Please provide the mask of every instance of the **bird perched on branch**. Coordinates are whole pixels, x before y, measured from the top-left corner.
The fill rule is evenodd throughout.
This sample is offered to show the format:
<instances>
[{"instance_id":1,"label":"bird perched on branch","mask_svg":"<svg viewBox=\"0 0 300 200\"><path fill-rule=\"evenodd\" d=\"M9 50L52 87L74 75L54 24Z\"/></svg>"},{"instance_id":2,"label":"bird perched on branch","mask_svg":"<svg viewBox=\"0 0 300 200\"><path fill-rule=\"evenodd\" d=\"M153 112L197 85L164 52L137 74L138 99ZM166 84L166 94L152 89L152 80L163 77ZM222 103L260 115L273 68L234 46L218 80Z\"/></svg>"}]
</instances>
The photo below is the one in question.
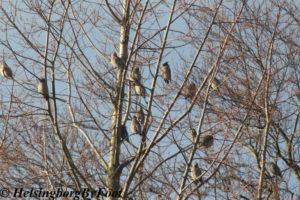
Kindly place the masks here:
<instances>
[{"instance_id":1,"label":"bird perched on branch","mask_svg":"<svg viewBox=\"0 0 300 200\"><path fill-rule=\"evenodd\" d=\"M141 75L139 69L139 67L134 67L129 77L129 80L135 83L140 83L141 79Z\"/></svg>"},{"instance_id":2,"label":"bird perched on branch","mask_svg":"<svg viewBox=\"0 0 300 200\"><path fill-rule=\"evenodd\" d=\"M43 96L47 101L49 98L49 94L48 90L47 81L43 78L41 78L38 86L38 92L43 95Z\"/></svg>"},{"instance_id":3,"label":"bird perched on branch","mask_svg":"<svg viewBox=\"0 0 300 200\"><path fill-rule=\"evenodd\" d=\"M216 77L212 80L211 81L211 86L213 89L214 90L218 90L219 84L220 86L220 82Z\"/></svg>"},{"instance_id":4,"label":"bird perched on branch","mask_svg":"<svg viewBox=\"0 0 300 200\"><path fill-rule=\"evenodd\" d=\"M195 130L196 129L191 128L190 131L191 140L194 142L197 134Z\"/></svg>"},{"instance_id":5,"label":"bird perched on branch","mask_svg":"<svg viewBox=\"0 0 300 200\"><path fill-rule=\"evenodd\" d=\"M161 70L161 75L165 82L168 84L171 82L171 72L168 62L166 62L162 65Z\"/></svg>"},{"instance_id":6,"label":"bird perched on branch","mask_svg":"<svg viewBox=\"0 0 300 200\"><path fill-rule=\"evenodd\" d=\"M208 147L211 147L213 145L214 139L212 135L206 135L200 139L200 145L199 143L200 147L210 148Z\"/></svg>"},{"instance_id":7,"label":"bird perched on branch","mask_svg":"<svg viewBox=\"0 0 300 200\"><path fill-rule=\"evenodd\" d=\"M269 164L269 167L271 172L274 176L278 176L282 177L281 171L279 167L278 167L276 163L273 162Z\"/></svg>"},{"instance_id":8,"label":"bird perched on branch","mask_svg":"<svg viewBox=\"0 0 300 200\"><path fill-rule=\"evenodd\" d=\"M120 68L124 67L124 64L121 58L119 57L118 56L116 52L113 52L111 56L111 63L114 67L119 68Z\"/></svg>"},{"instance_id":9,"label":"bird perched on branch","mask_svg":"<svg viewBox=\"0 0 300 200\"><path fill-rule=\"evenodd\" d=\"M197 88L194 82L192 82L192 83L187 86L189 87L186 87L185 94L185 99L189 99L187 98L191 99L196 95L197 89Z\"/></svg>"},{"instance_id":10,"label":"bird perched on branch","mask_svg":"<svg viewBox=\"0 0 300 200\"><path fill-rule=\"evenodd\" d=\"M145 88L141 85L143 84L137 83L135 83L135 90L136 94L143 97L144 99L146 95L146 91Z\"/></svg>"},{"instance_id":11,"label":"bird perched on branch","mask_svg":"<svg viewBox=\"0 0 300 200\"><path fill-rule=\"evenodd\" d=\"M7 65L5 61L2 61L1 69L1 73L4 78L8 78L12 79L13 78L12 71L8 65Z\"/></svg>"},{"instance_id":12,"label":"bird perched on branch","mask_svg":"<svg viewBox=\"0 0 300 200\"><path fill-rule=\"evenodd\" d=\"M138 121L142 124L144 124L145 116L145 115L141 106L139 106L135 114L136 117Z\"/></svg>"},{"instance_id":13,"label":"bird perched on branch","mask_svg":"<svg viewBox=\"0 0 300 200\"><path fill-rule=\"evenodd\" d=\"M198 178L201 174L202 173L198 165L198 163L196 163L192 166L191 171L191 175L193 182L194 180L197 185L199 182L202 182L202 176L199 180Z\"/></svg>"},{"instance_id":14,"label":"bird perched on branch","mask_svg":"<svg viewBox=\"0 0 300 200\"><path fill-rule=\"evenodd\" d=\"M124 125L120 125L119 129L120 128L119 132L120 131L121 142L125 140L128 142L129 142L129 137L126 126Z\"/></svg>"},{"instance_id":15,"label":"bird perched on branch","mask_svg":"<svg viewBox=\"0 0 300 200\"><path fill-rule=\"evenodd\" d=\"M133 133L137 133L137 134L141 135L141 126L136 117L137 116L133 116L132 120L131 121L131 130Z\"/></svg>"}]
</instances>

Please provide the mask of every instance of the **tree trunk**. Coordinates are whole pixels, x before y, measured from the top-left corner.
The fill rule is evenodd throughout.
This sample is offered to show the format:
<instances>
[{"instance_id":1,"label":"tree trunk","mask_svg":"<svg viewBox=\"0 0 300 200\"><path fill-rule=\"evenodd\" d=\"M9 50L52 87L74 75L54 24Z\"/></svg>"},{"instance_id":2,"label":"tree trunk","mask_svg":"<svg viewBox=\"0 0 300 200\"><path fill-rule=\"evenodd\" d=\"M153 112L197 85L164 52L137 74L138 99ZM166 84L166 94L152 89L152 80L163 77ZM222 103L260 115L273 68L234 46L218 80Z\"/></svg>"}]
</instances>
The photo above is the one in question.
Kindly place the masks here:
<instances>
[{"instance_id":1,"label":"tree trunk","mask_svg":"<svg viewBox=\"0 0 300 200\"><path fill-rule=\"evenodd\" d=\"M127 69L127 66L118 68L117 79L117 85L115 91L113 110L113 120L112 124L113 128L112 135L110 143L110 154L109 167L107 171L108 172L107 177L107 186L108 190L115 193L123 188L120 185L120 177L122 169L117 169L120 165L119 161L120 151L120 138L118 128L122 122L122 113L124 90L124 80L123 82L124 73ZM120 41L120 49L119 54L124 63L126 62L128 55L128 50L129 28L128 20L129 18L129 6L130 0L123 0L123 14L121 22ZM106 199L110 200L119 199L116 197L111 196Z\"/></svg>"}]
</instances>

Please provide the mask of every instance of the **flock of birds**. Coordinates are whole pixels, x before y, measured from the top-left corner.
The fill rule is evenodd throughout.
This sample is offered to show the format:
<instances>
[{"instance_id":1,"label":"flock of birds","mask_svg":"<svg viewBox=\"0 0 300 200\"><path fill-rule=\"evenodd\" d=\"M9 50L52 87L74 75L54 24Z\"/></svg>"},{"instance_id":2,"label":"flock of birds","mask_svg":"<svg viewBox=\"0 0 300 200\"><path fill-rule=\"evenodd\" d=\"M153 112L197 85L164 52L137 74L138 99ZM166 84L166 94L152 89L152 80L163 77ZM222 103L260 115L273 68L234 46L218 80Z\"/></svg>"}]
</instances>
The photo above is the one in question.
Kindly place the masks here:
<instances>
[{"instance_id":1,"label":"flock of birds","mask_svg":"<svg viewBox=\"0 0 300 200\"><path fill-rule=\"evenodd\" d=\"M142 77L138 67L134 67L131 72L129 76L129 81L133 82L135 93L139 96L140 96L144 98L146 97L146 90L141 81ZM142 135L142 125L144 124L145 116L142 106L138 106L138 107L133 117L132 117L130 126L131 130L134 134L137 134ZM162 65L160 73L162 77L165 82L165 83L169 84L171 81L171 71L168 62L166 62ZM118 56L116 52L113 52L111 56L111 64L116 68L125 68L125 64L122 59ZM119 127L121 141L125 140L129 142L129 138L127 130L125 125L123 124Z\"/></svg>"},{"instance_id":2,"label":"flock of birds","mask_svg":"<svg viewBox=\"0 0 300 200\"><path fill-rule=\"evenodd\" d=\"M129 77L129 81L133 82L136 94L144 98L146 94L146 91L141 82L141 75L138 67L134 67ZM142 107L139 106L135 114L131 120L131 130L134 134L136 133L142 135L141 131L143 130L141 126L144 122L144 113ZM164 62L160 69L160 74L166 84L169 84L171 81L171 70L168 62ZM194 163L191 169L191 176L193 181L197 184L202 181L201 170L199 167L198 163ZM212 145L213 147L214 139L213 135L205 135L199 139L199 148L210 148ZM192 82L187 86L185 94L185 98L193 99L196 94L197 90L196 83ZM121 67L125 67L125 65L122 61L117 55L114 51L111 57L111 62L113 66L117 68ZM280 169L275 162L271 162L273 163L269 163L269 168L271 172L274 176L278 176L282 177ZM129 142L127 129L125 125L121 125L120 133L122 141L125 140ZM210 87L214 90L219 92L219 88L220 82L215 76L210 83ZM196 142L197 132L193 129L190 130L190 135L193 142Z\"/></svg>"},{"instance_id":3,"label":"flock of birds","mask_svg":"<svg viewBox=\"0 0 300 200\"><path fill-rule=\"evenodd\" d=\"M139 106L131 120L130 128L133 133L136 134L142 135L142 124L144 124L145 119L145 115L141 106ZM138 67L134 67L129 77L129 81L133 82L136 94L144 98L146 95L146 91L144 87L141 82L141 74ZM166 84L170 84L171 80L171 70L167 61L161 66L160 73L163 79ZM191 169L191 176L193 181L197 184L202 182L201 170L198 165L198 163L194 163ZM48 90L47 81L43 78L39 78L39 84L37 89L40 94L47 100L49 99L49 94ZM214 137L211 135L206 135L201 137L199 143L199 148L208 148L212 146L214 142ZM6 78L13 79L13 74L11 68L3 60L0 71L3 77ZM119 68L125 67L125 64L120 57L119 58L115 51L111 56L111 63L114 67ZM281 171L277 164L273 162L269 163L269 168L271 172L274 176L278 176L282 177ZM125 141L129 142L129 136L126 127L123 123L119 128L120 136L122 141L127 140ZM187 88L186 98L193 98L196 93L197 86L192 82ZM211 86L213 90L218 90L220 83L219 79L214 78L211 82L210 86ZM192 141L195 142L197 134L195 130L191 128L190 134Z\"/></svg>"},{"instance_id":4,"label":"flock of birds","mask_svg":"<svg viewBox=\"0 0 300 200\"><path fill-rule=\"evenodd\" d=\"M38 87L37 89L39 94L40 93L47 101L49 98L49 94L48 90L47 81L43 78L39 79L39 82L40 80ZM11 68L7 65L5 61L2 61L2 64L0 69L1 73L4 78L13 79L13 74Z\"/></svg>"}]
</instances>

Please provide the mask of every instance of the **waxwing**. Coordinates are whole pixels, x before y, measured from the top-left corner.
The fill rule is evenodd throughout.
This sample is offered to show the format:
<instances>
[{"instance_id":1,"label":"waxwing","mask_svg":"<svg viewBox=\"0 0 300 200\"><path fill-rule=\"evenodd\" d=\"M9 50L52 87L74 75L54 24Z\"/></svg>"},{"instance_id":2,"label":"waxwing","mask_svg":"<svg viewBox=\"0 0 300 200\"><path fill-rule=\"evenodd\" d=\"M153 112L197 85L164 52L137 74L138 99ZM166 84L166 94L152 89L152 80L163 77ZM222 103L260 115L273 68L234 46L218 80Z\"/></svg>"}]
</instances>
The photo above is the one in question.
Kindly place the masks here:
<instances>
[{"instance_id":1,"label":"waxwing","mask_svg":"<svg viewBox=\"0 0 300 200\"><path fill-rule=\"evenodd\" d=\"M190 132L191 140L194 142L197 134L195 130L196 129L190 129Z\"/></svg>"},{"instance_id":2,"label":"waxwing","mask_svg":"<svg viewBox=\"0 0 300 200\"><path fill-rule=\"evenodd\" d=\"M161 70L161 75L165 82L168 84L171 82L171 72L168 62L166 62L162 65Z\"/></svg>"},{"instance_id":3,"label":"waxwing","mask_svg":"<svg viewBox=\"0 0 300 200\"><path fill-rule=\"evenodd\" d=\"M219 85L220 85L220 81L215 77L211 82L211 87L215 90L217 90Z\"/></svg>"},{"instance_id":4,"label":"waxwing","mask_svg":"<svg viewBox=\"0 0 300 200\"><path fill-rule=\"evenodd\" d=\"M281 171L279 167L273 162L269 164L269 167L271 172L274 176L278 176L282 177Z\"/></svg>"},{"instance_id":5,"label":"waxwing","mask_svg":"<svg viewBox=\"0 0 300 200\"><path fill-rule=\"evenodd\" d=\"M200 147L203 147L208 148L212 146L214 141L214 139L212 135L207 135L203 136L200 140Z\"/></svg>"},{"instance_id":6,"label":"waxwing","mask_svg":"<svg viewBox=\"0 0 300 200\"><path fill-rule=\"evenodd\" d=\"M198 163L196 163L192 166L191 171L191 175L193 182L194 180L197 185L199 182L199 181L202 182L202 176L199 180L198 178L201 174L202 173L198 165Z\"/></svg>"},{"instance_id":7,"label":"waxwing","mask_svg":"<svg viewBox=\"0 0 300 200\"><path fill-rule=\"evenodd\" d=\"M125 141L129 142L129 138L126 126L124 125L120 125L120 133L121 141L127 140Z\"/></svg>"},{"instance_id":8,"label":"waxwing","mask_svg":"<svg viewBox=\"0 0 300 200\"><path fill-rule=\"evenodd\" d=\"M135 85L135 90L136 94L143 97L144 98L145 98L146 92L145 88L141 85L143 84L137 83Z\"/></svg>"},{"instance_id":9,"label":"waxwing","mask_svg":"<svg viewBox=\"0 0 300 200\"><path fill-rule=\"evenodd\" d=\"M140 83L141 79L141 75L138 67L137 67L133 68L133 69L129 77L129 80L135 83Z\"/></svg>"},{"instance_id":10,"label":"waxwing","mask_svg":"<svg viewBox=\"0 0 300 200\"><path fill-rule=\"evenodd\" d=\"M139 106L136 113L135 114L136 117L138 121L142 124L144 124L145 116L145 115L141 106Z\"/></svg>"},{"instance_id":11,"label":"waxwing","mask_svg":"<svg viewBox=\"0 0 300 200\"><path fill-rule=\"evenodd\" d=\"M113 52L111 56L111 63L114 67L118 68L122 68L124 65L124 64L120 57L119 58L116 52Z\"/></svg>"},{"instance_id":12,"label":"waxwing","mask_svg":"<svg viewBox=\"0 0 300 200\"><path fill-rule=\"evenodd\" d=\"M194 82L192 82L186 89L185 95L185 99L189 99L188 98L192 99L196 94L197 90L197 88Z\"/></svg>"},{"instance_id":13,"label":"waxwing","mask_svg":"<svg viewBox=\"0 0 300 200\"><path fill-rule=\"evenodd\" d=\"M43 95L43 97L47 100L49 99L49 95L48 90L47 81L43 78L41 78L38 86L38 92Z\"/></svg>"},{"instance_id":14,"label":"waxwing","mask_svg":"<svg viewBox=\"0 0 300 200\"><path fill-rule=\"evenodd\" d=\"M13 74L12 76L12 71L8 65L7 65L5 61L2 61L1 69L1 73L4 78L11 78L12 80Z\"/></svg>"},{"instance_id":15,"label":"waxwing","mask_svg":"<svg viewBox=\"0 0 300 200\"><path fill-rule=\"evenodd\" d=\"M136 117L137 116L133 116L132 120L131 121L131 131L134 133L141 135L141 126Z\"/></svg>"}]
</instances>

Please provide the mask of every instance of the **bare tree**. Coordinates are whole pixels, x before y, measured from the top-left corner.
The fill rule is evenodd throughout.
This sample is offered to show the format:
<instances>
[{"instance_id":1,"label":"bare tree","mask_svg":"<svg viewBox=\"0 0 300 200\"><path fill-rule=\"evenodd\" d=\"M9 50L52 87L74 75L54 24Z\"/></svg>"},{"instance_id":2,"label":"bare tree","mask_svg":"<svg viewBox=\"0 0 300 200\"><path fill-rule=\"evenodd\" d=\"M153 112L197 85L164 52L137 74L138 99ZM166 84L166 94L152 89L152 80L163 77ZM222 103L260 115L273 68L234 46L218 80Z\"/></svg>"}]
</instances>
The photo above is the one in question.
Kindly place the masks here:
<instances>
[{"instance_id":1,"label":"bare tree","mask_svg":"<svg viewBox=\"0 0 300 200\"><path fill-rule=\"evenodd\" d=\"M54 191L60 188L66 191L79 191L78 197L100 199L104 196L110 199L300 199L300 137L298 123L300 112L300 83L299 58L300 7L296 1L272 0L198 1L194 0L154 1L125 0L121 1L102 1L56 0L38 1L24 0L20 1L1 1L0 5L2 62L10 69L10 75L1 77L0 187L12 189L18 188Z\"/></svg>"}]
</instances>

